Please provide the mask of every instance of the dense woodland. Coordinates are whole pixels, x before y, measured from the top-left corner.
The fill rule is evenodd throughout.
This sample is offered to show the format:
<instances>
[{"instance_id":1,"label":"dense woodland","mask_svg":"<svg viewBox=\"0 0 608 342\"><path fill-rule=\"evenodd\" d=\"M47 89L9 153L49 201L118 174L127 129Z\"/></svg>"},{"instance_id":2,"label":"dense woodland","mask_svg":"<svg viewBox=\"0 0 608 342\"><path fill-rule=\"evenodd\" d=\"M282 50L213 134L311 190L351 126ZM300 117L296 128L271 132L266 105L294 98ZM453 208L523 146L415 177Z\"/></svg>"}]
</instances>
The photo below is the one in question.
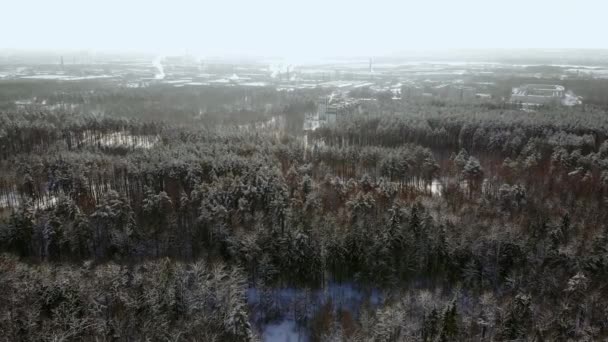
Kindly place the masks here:
<instances>
[{"instance_id":1,"label":"dense woodland","mask_svg":"<svg viewBox=\"0 0 608 342\"><path fill-rule=\"evenodd\" d=\"M322 289L336 283L352 283L362 289L383 291L381 304L365 300L354 311L331 304L310 305L306 298L288 310L311 341L528 341L607 340L608 332L608 113L598 107L542 108L535 112L524 112L501 105L419 104L388 100L367 103L354 115L342 118L335 127L325 127L305 136L299 129L305 113L313 109L317 92L278 93L271 90L215 89L168 91L152 88L117 92L101 89L84 98L65 89L47 93L63 104L78 96L87 107L5 107L0 117L0 335L7 341L129 340L214 341L249 341L262 339L264 325L281 319L274 290L289 288ZM255 126L275 116L285 117L284 127ZM253 287L263 295L254 305L247 298ZM216 102L201 106L210 97Z\"/></svg>"}]
</instances>

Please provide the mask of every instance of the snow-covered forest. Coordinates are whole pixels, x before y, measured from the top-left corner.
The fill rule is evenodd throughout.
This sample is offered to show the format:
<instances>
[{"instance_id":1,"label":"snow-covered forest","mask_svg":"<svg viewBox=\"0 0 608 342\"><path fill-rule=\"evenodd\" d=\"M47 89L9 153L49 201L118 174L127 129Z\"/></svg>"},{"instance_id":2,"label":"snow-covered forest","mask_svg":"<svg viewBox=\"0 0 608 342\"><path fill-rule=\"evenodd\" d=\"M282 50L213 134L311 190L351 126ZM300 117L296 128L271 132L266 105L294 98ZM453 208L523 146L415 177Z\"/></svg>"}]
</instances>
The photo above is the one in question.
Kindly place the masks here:
<instances>
[{"instance_id":1,"label":"snow-covered forest","mask_svg":"<svg viewBox=\"0 0 608 342\"><path fill-rule=\"evenodd\" d=\"M608 338L608 113L598 106L548 107L527 113L503 104L410 103L390 99L366 102L358 113L340 119L334 127L323 127L305 136L301 129L305 114L312 110L320 89L280 92L273 89L195 88L96 89L86 81L73 89L54 89L29 82L0 97L0 336L10 341L137 341L254 341L258 340L349 341L600 341ZM14 107L12 100L36 97L28 106ZM281 116L281 125L255 125Z\"/></svg>"}]
</instances>

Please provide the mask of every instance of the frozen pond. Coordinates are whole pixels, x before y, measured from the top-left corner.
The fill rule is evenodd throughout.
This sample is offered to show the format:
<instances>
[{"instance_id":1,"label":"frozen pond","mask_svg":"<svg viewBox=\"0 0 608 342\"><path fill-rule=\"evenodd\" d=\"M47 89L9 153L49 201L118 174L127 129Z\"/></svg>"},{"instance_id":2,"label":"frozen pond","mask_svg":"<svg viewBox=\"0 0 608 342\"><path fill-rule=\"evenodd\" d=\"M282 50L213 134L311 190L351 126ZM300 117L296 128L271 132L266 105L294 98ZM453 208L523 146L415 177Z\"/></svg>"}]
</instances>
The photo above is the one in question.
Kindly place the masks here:
<instances>
[{"instance_id":1,"label":"frozen pond","mask_svg":"<svg viewBox=\"0 0 608 342\"><path fill-rule=\"evenodd\" d=\"M350 312L354 318L358 316L360 307L364 304L368 304L373 307L378 306L383 301L383 294L377 289L366 289L351 283L332 283L324 288L317 289L301 288L267 288L263 289L253 288L248 289L248 303L250 308L252 325L256 327L260 333L263 341L281 341L304 342L309 341L306 324L311 321L323 306L331 304L333 312L340 310Z\"/></svg>"}]
</instances>

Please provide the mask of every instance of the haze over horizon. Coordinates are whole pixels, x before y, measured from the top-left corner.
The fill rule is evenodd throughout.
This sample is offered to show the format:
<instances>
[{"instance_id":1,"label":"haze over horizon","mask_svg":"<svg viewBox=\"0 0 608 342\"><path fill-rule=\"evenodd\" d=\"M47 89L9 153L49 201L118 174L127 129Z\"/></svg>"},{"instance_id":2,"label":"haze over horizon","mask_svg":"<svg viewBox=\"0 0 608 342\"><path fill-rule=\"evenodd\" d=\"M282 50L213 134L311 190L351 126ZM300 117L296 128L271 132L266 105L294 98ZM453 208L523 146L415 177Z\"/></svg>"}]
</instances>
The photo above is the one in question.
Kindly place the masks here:
<instances>
[{"instance_id":1,"label":"haze over horizon","mask_svg":"<svg viewBox=\"0 0 608 342\"><path fill-rule=\"evenodd\" d=\"M51 2L25 0L4 5L6 16L0 24L0 30L12 33L3 38L0 48L17 49L62 49L179 54L188 53L200 56L274 56L303 60L331 56L367 56L390 55L412 50L481 49L573 48L600 49L608 48L606 41L601 35L608 30L608 26L602 16L608 6L591 0L583 0L576 3L546 0L531 2L515 0L499 7L480 0L452 1L403 1L381 0L371 3L336 1L329 3L319 0L303 2L286 2L277 0L205 2L184 1L122 2L117 0L101 1L60 0Z\"/></svg>"}]
</instances>

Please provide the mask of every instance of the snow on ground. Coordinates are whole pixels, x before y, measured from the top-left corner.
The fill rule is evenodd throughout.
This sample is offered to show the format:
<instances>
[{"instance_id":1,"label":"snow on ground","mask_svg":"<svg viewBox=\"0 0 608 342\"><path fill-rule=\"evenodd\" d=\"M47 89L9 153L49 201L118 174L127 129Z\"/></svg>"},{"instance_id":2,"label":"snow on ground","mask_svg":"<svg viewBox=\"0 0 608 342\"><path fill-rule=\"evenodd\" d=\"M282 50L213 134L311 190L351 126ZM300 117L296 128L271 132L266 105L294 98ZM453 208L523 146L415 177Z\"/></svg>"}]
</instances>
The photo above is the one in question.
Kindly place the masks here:
<instances>
[{"instance_id":1,"label":"snow on ground","mask_svg":"<svg viewBox=\"0 0 608 342\"><path fill-rule=\"evenodd\" d=\"M264 341L282 341L304 342L309 341L306 330L299 326L296 319L300 320L304 319L310 321L319 310L326 304L331 304L333 310L342 310L349 311L354 317L358 316L359 309L364 302L368 302L370 306L375 307L382 303L384 296L380 290L373 288L365 289L354 283L331 283L320 289L298 288L275 288L262 291L254 287L248 290L247 300L251 310L252 325L257 327L260 331ZM273 311L273 317L265 317L269 311ZM270 305L273 310L267 310ZM303 308L302 303L306 303Z\"/></svg>"},{"instance_id":2,"label":"snow on ground","mask_svg":"<svg viewBox=\"0 0 608 342\"><path fill-rule=\"evenodd\" d=\"M268 342L301 342L305 341L308 337L303 336L303 333L299 332L296 322L292 320L285 320L277 324L271 324L267 325L263 333L263 341Z\"/></svg>"},{"instance_id":3,"label":"snow on ground","mask_svg":"<svg viewBox=\"0 0 608 342\"><path fill-rule=\"evenodd\" d=\"M582 104L582 102L581 98L570 91L567 91L564 96L562 100L562 105L567 106L573 106Z\"/></svg>"},{"instance_id":4,"label":"snow on ground","mask_svg":"<svg viewBox=\"0 0 608 342\"><path fill-rule=\"evenodd\" d=\"M105 147L118 147L141 148L148 149L152 147L161 139L157 136L136 136L124 131L120 132L116 132L109 134L104 135L102 138L96 140L95 144Z\"/></svg>"},{"instance_id":5,"label":"snow on ground","mask_svg":"<svg viewBox=\"0 0 608 342\"><path fill-rule=\"evenodd\" d=\"M245 83L240 83L241 86L258 87L263 87L268 86L268 83L266 82L243 82Z\"/></svg>"},{"instance_id":6,"label":"snow on ground","mask_svg":"<svg viewBox=\"0 0 608 342\"><path fill-rule=\"evenodd\" d=\"M186 84L192 82L192 79L179 79L175 80L169 80L164 82L164 83L171 84Z\"/></svg>"},{"instance_id":7,"label":"snow on ground","mask_svg":"<svg viewBox=\"0 0 608 342\"><path fill-rule=\"evenodd\" d=\"M83 80L100 79L111 78L116 77L111 75L100 75L78 76L63 75L55 74L43 74L39 75L22 76L19 78L25 79L48 80L59 80L72 81Z\"/></svg>"},{"instance_id":8,"label":"snow on ground","mask_svg":"<svg viewBox=\"0 0 608 342\"><path fill-rule=\"evenodd\" d=\"M0 194L0 210L9 209L18 209L25 200L15 192L12 192L7 194ZM35 209L46 209L54 206L57 202L58 196L47 193L42 197L33 201L33 205Z\"/></svg>"},{"instance_id":9,"label":"snow on ground","mask_svg":"<svg viewBox=\"0 0 608 342\"><path fill-rule=\"evenodd\" d=\"M4 194L0 194L0 211L1 209L12 208L18 206L19 200L18 196L17 196L16 192L10 192L12 193Z\"/></svg>"},{"instance_id":10,"label":"snow on ground","mask_svg":"<svg viewBox=\"0 0 608 342\"><path fill-rule=\"evenodd\" d=\"M442 196L443 186L443 184L438 180L433 180L430 186L430 191L433 196Z\"/></svg>"}]
</instances>

